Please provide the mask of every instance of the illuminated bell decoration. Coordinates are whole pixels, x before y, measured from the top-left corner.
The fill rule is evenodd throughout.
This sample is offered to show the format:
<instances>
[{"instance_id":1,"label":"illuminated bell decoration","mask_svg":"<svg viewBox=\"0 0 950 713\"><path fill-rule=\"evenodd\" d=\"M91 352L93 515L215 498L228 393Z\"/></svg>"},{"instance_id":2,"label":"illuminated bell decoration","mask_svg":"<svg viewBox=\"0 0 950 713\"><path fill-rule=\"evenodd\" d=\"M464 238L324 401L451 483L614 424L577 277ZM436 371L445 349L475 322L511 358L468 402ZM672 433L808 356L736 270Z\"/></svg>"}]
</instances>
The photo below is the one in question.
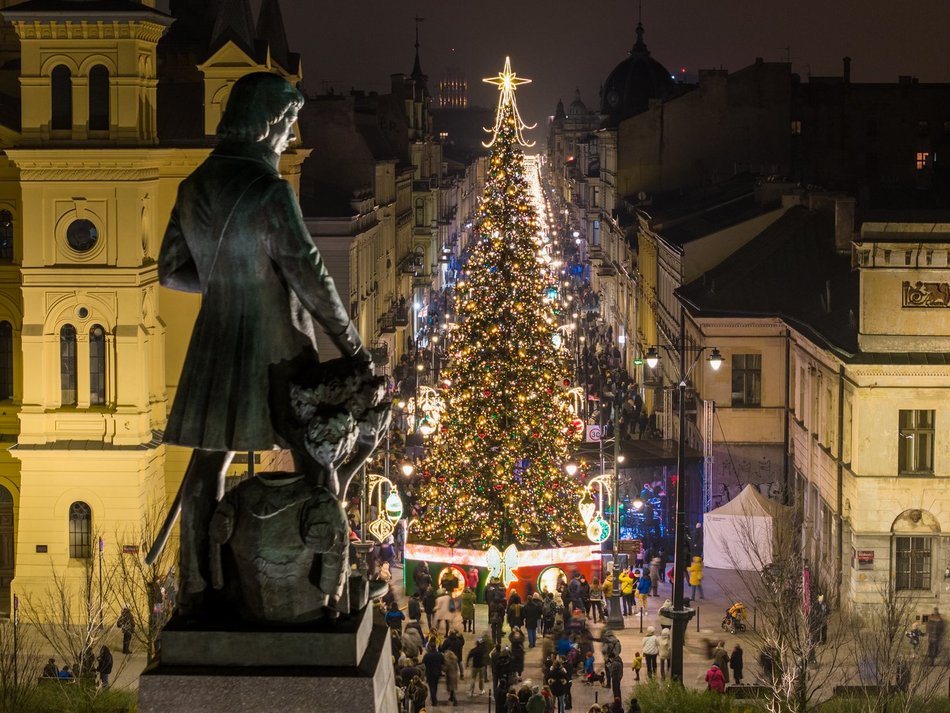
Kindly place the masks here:
<instances>
[{"instance_id":1,"label":"illuminated bell decoration","mask_svg":"<svg viewBox=\"0 0 950 713\"><path fill-rule=\"evenodd\" d=\"M610 525L603 517L597 516L591 520L587 528L587 535L590 541L596 544L604 542L610 536Z\"/></svg>"},{"instance_id":2,"label":"illuminated bell decoration","mask_svg":"<svg viewBox=\"0 0 950 713\"><path fill-rule=\"evenodd\" d=\"M385 510L387 518L394 523L398 522L403 513L403 505L395 489L392 489L385 502Z\"/></svg>"},{"instance_id":3,"label":"illuminated bell decoration","mask_svg":"<svg viewBox=\"0 0 950 713\"><path fill-rule=\"evenodd\" d=\"M589 526L596 511L596 505L592 497L589 489L585 488L578 505L578 509L583 520L586 526Z\"/></svg>"},{"instance_id":4,"label":"illuminated bell decoration","mask_svg":"<svg viewBox=\"0 0 950 713\"><path fill-rule=\"evenodd\" d=\"M393 525L386 519L381 518L371 522L368 526L368 531L378 542L383 543L394 531Z\"/></svg>"}]
</instances>

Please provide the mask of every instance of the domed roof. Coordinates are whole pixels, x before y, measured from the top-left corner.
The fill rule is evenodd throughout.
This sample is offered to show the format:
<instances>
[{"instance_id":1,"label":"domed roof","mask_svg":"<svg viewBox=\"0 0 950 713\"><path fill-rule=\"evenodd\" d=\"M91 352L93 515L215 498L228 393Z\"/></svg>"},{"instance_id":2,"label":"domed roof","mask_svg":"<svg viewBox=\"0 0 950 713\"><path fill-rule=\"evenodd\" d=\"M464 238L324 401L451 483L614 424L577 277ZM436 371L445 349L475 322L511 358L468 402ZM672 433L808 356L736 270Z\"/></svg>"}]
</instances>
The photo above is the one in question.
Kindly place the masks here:
<instances>
[{"instance_id":1,"label":"domed roof","mask_svg":"<svg viewBox=\"0 0 950 713\"><path fill-rule=\"evenodd\" d=\"M581 100L579 88L575 91L575 98L570 105L567 112L568 116L583 116L589 114L589 111L585 104Z\"/></svg>"},{"instance_id":2,"label":"domed roof","mask_svg":"<svg viewBox=\"0 0 950 713\"><path fill-rule=\"evenodd\" d=\"M615 125L624 119L642 112L648 108L650 100L664 98L676 84L668 70L660 63L652 58L643 39L644 31L642 23L638 23L636 30L637 39L628 57L618 64L610 74L604 84L601 94L601 113L607 116L606 125Z\"/></svg>"}]
</instances>

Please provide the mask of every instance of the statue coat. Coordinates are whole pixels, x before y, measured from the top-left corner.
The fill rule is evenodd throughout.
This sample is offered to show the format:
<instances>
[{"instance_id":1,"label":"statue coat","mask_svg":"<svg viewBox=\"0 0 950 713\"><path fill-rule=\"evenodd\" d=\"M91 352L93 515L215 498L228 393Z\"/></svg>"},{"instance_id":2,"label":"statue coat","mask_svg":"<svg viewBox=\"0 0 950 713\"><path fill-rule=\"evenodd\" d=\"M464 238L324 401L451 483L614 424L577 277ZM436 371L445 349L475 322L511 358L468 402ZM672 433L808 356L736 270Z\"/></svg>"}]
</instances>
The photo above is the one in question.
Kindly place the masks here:
<instances>
[{"instance_id":1,"label":"statue coat","mask_svg":"<svg viewBox=\"0 0 950 713\"><path fill-rule=\"evenodd\" d=\"M315 325L323 328L347 357L359 351L361 343L322 260L306 228L294 190L276 171L276 155L262 144L221 144L181 185L160 252L158 269L161 284L172 289L201 293L202 299L165 433L166 442L194 448L222 451L264 450L287 444L278 434L283 415L278 412L287 401L287 381L294 372L316 362Z\"/></svg>"}]
</instances>

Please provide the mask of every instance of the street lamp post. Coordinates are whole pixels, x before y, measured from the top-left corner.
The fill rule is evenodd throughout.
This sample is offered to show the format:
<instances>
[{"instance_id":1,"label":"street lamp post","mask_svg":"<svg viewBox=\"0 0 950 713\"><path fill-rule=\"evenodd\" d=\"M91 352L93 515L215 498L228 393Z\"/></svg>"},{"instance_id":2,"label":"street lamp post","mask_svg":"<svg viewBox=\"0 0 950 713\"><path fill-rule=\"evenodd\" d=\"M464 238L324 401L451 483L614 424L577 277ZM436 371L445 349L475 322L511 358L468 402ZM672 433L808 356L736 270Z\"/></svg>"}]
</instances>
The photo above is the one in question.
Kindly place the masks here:
<instances>
[{"instance_id":1,"label":"street lamp post","mask_svg":"<svg viewBox=\"0 0 950 713\"><path fill-rule=\"evenodd\" d=\"M685 606L684 583L688 554L686 522L686 481L684 469L685 459L685 404L687 379L707 347L691 348L697 355L687 368L686 355L687 350L685 334L685 311L681 309L678 346L679 364L678 389L679 402L678 424L676 504L674 558L673 609L669 614L673 621L670 664L672 680L683 681L683 654L686 627L695 611ZM717 348L712 347L708 362L715 372L722 364L722 356ZM656 346L647 351L646 360L649 368L655 368L660 360Z\"/></svg>"},{"instance_id":2,"label":"street lamp post","mask_svg":"<svg viewBox=\"0 0 950 713\"><path fill-rule=\"evenodd\" d=\"M619 451L619 435L615 428L614 443L614 460L612 486L613 509L611 518L612 548L613 555L612 566L612 575L613 583L607 620L607 625L613 629L624 629L624 624L620 601L621 595L619 577L620 572L619 551L620 532L619 479L618 465L624 460Z\"/></svg>"}]
</instances>

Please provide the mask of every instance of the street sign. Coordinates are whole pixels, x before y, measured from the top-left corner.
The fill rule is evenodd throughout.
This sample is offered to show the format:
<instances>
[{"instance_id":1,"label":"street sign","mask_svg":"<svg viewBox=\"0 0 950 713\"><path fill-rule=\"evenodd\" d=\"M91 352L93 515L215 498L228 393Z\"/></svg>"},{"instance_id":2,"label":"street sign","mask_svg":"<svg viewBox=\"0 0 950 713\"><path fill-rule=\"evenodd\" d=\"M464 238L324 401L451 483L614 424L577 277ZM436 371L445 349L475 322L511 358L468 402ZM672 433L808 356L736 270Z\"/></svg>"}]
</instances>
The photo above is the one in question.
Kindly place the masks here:
<instances>
[{"instance_id":1,"label":"street sign","mask_svg":"<svg viewBox=\"0 0 950 713\"><path fill-rule=\"evenodd\" d=\"M586 429L586 442L601 442L601 428L599 424L594 424L592 425L588 425Z\"/></svg>"}]
</instances>

